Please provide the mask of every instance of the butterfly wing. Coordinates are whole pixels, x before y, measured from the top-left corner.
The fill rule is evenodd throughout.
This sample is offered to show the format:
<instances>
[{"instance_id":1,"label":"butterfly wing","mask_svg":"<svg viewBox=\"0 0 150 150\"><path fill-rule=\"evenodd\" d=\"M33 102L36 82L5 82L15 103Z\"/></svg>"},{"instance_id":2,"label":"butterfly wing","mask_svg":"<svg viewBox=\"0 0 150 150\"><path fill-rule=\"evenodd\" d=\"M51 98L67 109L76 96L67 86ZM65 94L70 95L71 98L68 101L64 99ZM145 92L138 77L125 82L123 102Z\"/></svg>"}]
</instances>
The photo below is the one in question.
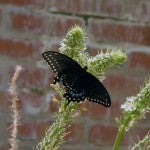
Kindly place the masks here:
<instances>
[{"instance_id":1,"label":"butterfly wing","mask_svg":"<svg viewBox=\"0 0 150 150\"><path fill-rule=\"evenodd\" d=\"M76 82L74 86L84 90L85 92L85 96L89 101L94 102L100 104L101 104L106 107L110 107L111 103L111 100L109 94L106 89L103 85L96 77L91 74L87 72L86 72L80 76L80 77Z\"/></svg>"},{"instance_id":2,"label":"butterfly wing","mask_svg":"<svg viewBox=\"0 0 150 150\"><path fill-rule=\"evenodd\" d=\"M84 97L85 91L84 92L83 89L76 87L74 87L74 85L80 74L81 74L86 71L79 65L79 64L69 57L60 53L52 51L47 51L42 54L43 57L50 66L52 70L53 70L55 74L55 78L56 82L60 82L65 88L66 89L66 93L64 95L68 101L69 102L73 101L77 101L79 102L84 100L85 96Z\"/></svg>"},{"instance_id":3,"label":"butterfly wing","mask_svg":"<svg viewBox=\"0 0 150 150\"><path fill-rule=\"evenodd\" d=\"M56 75L56 80L59 82L64 82L64 80L68 82L69 83L71 83L82 70L83 70L79 64L74 61L74 60L67 56L57 52L51 51L47 51L42 54L43 57L49 65L53 71Z\"/></svg>"},{"instance_id":4,"label":"butterfly wing","mask_svg":"<svg viewBox=\"0 0 150 150\"><path fill-rule=\"evenodd\" d=\"M111 103L111 100L109 94L106 89L100 81L91 74L87 72L87 73L86 77L87 75L89 79L89 88L85 91L87 91L86 95L88 100L94 102L99 103L97 104L101 104L106 107L110 107Z\"/></svg>"},{"instance_id":5,"label":"butterfly wing","mask_svg":"<svg viewBox=\"0 0 150 150\"><path fill-rule=\"evenodd\" d=\"M100 81L95 77L91 74L85 71L79 64L69 57L60 53L52 51L48 51L43 53L43 57L50 66L56 75L56 81L61 83L65 88L66 89L66 93L64 95L68 101L69 104L72 101L76 101L78 102L83 101L86 97L89 101L93 102L97 102L95 103L101 104L106 107L110 107L111 103L110 97L106 89Z\"/></svg>"},{"instance_id":6,"label":"butterfly wing","mask_svg":"<svg viewBox=\"0 0 150 150\"><path fill-rule=\"evenodd\" d=\"M69 57L60 53L52 51L47 51L42 54L43 57L50 66L51 68L56 74L61 72L66 71L70 69L75 71L76 72L80 72L82 69L80 65L72 59Z\"/></svg>"}]
</instances>

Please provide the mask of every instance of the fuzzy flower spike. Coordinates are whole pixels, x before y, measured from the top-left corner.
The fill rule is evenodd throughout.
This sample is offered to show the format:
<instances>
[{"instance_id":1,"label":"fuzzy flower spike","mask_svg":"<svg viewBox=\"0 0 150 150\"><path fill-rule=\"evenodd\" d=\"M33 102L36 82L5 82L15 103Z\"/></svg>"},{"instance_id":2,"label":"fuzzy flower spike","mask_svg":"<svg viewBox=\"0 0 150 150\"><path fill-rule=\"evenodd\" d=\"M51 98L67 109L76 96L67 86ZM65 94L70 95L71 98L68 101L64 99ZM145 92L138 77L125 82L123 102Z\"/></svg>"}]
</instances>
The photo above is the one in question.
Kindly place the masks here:
<instances>
[{"instance_id":1,"label":"fuzzy flower spike","mask_svg":"<svg viewBox=\"0 0 150 150\"><path fill-rule=\"evenodd\" d=\"M128 97L126 102L122 105L121 104L121 108L123 111L123 115L122 119L118 120L120 119L116 118L116 122L118 126L119 130L114 144L114 150L118 150L119 149L119 145L123 136L124 132L129 130L130 128L134 126L136 122L143 118L145 118L145 114L150 111L150 76L147 82L143 87L137 96L132 97Z\"/></svg>"},{"instance_id":2,"label":"fuzzy flower spike","mask_svg":"<svg viewBox=\"0 0 150 150\"><path fill-rule=\"evenodd\" d=\"M122 110L123 110L124 116L130 116L131 120L128 122L128 126L126 126L126 130L127 130L131 127L139 120L143 118L145 118L145 114L150 111L150 77L148 81L145 85L140 92L136 97L128 97L126 102L121 106Z\"/></svg>"}]
</instances>

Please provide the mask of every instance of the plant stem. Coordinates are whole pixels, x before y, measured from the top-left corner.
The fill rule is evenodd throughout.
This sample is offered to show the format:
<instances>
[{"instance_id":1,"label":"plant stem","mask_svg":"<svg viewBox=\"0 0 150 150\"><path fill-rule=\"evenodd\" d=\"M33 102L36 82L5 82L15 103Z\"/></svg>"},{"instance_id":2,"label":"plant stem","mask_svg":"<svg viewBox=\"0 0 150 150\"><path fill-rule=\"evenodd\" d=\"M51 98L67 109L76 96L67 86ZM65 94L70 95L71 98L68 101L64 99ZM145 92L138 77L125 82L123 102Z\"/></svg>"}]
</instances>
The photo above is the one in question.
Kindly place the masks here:
<instances>
[{"instance_id":1,"label":"plant stem","mask_svg":"<svg viewBox=\"0 0 150 150\"><path fill-rule=\"evenodd\" d=\"M126 119L125 117L124 123L123 121L123 125L120 126L119 129L118 133L115 140L113 147L113 150L119 150L119 146L122 139L124 133L129 122L131 118L129 114Z\"/></svg>"}]
</instances>

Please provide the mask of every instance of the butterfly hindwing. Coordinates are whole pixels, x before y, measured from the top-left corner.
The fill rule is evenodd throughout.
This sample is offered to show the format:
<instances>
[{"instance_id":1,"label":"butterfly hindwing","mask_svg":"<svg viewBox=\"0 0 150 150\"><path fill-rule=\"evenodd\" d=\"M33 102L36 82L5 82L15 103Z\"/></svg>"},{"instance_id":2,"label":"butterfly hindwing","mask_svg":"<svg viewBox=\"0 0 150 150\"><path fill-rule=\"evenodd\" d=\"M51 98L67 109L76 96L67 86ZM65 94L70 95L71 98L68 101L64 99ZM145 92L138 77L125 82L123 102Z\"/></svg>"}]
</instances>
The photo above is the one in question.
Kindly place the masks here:
<instances>
[{"instance_id":1,"label":"butterfly hindwing","mask_svg":"<svg viewBox=\"0 0 150 150\"><path fill-rule=\"evenodd\" d=\"M97 102L95 103L101 104L106 107L110 107L111 103L111 100L109 95L106 89L100 81L91 74L90 73L86 73L89 74L85 76L91 76L89 77L90 79L88 83L89 83L89 87L91 87L86 90L87 92L87 94L86 95L88 100L92 102Z\"/></svg>"},{"instance_id":2,"label":"butterfly hindwing","mask_svg":"<svg viewBox=\"0 0 150 150\"><path fill-rule=\"evenodd\" d=\"M91 74L85 71L82 75L80 75L74 84L74 89L79 89L80 91L83 90L85 91L85 95L88 100L92 102L94 102L100 104L101 104L106 107L110 107L111 103L111 100L109 95L106 89L100 81Z\"/></svg>"}]
</instances>

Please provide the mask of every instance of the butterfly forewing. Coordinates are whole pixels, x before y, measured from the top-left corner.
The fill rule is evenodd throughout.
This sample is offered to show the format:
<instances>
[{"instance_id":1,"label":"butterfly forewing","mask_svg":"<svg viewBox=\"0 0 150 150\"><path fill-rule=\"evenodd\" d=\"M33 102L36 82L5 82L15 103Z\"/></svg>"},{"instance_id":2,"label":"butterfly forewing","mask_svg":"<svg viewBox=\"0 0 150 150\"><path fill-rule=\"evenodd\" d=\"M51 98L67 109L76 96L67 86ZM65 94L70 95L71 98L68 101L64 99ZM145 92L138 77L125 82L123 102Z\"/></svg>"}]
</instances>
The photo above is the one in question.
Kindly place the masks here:
<instances>
[{"instance_id":1,"label":"butterfly forewing","mask_svg":"<svg viewBox=\"0 0 150 150\"><path fill-rule=\"evenodd\" d=\"M50 66L52 70L53 70L56 75L56 80L57 80L63 84L67 88L71 88L71 84L76 78L83 70L78 63L77 63L73 60L67 56L57 52L51 51L47 51L47 52L42 53L43 57Z\"/></svg>"},{"instance_id":2,"label":"butterfly forewing","mask_svg":"<svg viewBox=\"0 0 150 150\"><path fill-rule=\"evenodd\" d=\"M82 69L78 63L77 63L72 59L67 56L57 52L51 51L46 51L48 52L44 52L42 55L43 57L50 66L51 68L54 72L55 73L65 72L66 71L70 69L73 71L74 69L74 72L80 72Z\"/></svg>"}]
</instances>

